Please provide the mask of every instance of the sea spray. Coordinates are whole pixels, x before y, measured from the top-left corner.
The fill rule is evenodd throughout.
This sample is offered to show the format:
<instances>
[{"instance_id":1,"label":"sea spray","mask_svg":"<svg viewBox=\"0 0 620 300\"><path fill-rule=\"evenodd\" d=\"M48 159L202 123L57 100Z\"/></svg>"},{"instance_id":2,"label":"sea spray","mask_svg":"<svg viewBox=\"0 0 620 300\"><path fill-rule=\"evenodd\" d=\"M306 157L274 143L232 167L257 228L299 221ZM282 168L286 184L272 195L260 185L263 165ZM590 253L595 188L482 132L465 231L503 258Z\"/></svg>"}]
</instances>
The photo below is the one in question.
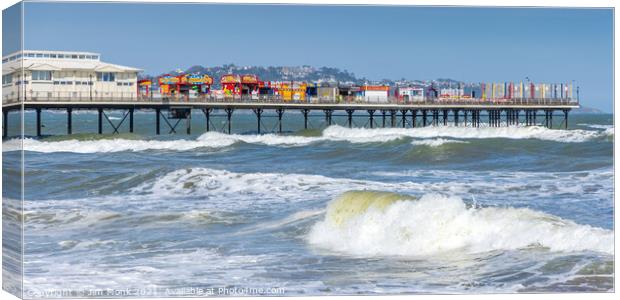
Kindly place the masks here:
<instances>
[{"instance_id":1,"label":"sea spray","mask_svg":"<svg viewBox=\"0 0 620 300\"><path fill-rule=\"evenodd\" d=\"M345 254L367 256L424 256L444 254L449 252L470 253L480 253L498 250L512 250L536 247L565 252L590 250L609 254L613 254L613 231L580 224L541 212L525 208L495 207L474 208L466 205L459 197L449 197L437 194L427 194L413 202L409 196L397 196L391 193L384 194L379 192L356 192L338 197L328 205L325 219L315 224L307 236L307 240L311 245ZM355 202L355 196L359 197L361 203Z\"/></svg>"}]
</instances>

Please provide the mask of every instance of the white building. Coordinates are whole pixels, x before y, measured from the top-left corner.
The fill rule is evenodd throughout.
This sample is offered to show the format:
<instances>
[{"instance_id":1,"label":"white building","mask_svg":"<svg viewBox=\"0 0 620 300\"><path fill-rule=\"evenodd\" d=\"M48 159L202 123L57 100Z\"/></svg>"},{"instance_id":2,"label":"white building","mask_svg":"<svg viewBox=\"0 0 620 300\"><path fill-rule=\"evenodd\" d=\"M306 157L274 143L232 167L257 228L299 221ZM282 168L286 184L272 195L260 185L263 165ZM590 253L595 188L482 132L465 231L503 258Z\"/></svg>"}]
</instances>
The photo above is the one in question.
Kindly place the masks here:
<instances>
[{"instance_id":1,"label":"white building","mask_svg":"<svg viewBox=\"0 0 620 300\"><path fill-rule=\"evenodd\" d=\"M129 100L137 98L137 75L140 69L102 62L99 53L83 52L23 50L3 57L2 64L2 84L3 102L15 101L19 99L49 101L75 100L80 99L85 100L94 99L108 100L125 99Z\"/></svg>"}]
</instances>

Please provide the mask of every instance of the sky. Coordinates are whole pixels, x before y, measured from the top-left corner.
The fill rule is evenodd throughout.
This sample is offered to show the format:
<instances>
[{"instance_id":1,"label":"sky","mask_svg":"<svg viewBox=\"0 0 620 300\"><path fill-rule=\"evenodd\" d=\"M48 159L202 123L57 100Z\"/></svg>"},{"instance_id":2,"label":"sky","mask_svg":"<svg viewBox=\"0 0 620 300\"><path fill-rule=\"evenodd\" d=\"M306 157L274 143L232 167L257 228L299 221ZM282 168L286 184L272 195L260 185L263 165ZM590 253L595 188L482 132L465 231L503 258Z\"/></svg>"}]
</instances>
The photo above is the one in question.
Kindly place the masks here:
<instances>
[{"instance_id":1,"label":"sky","mask_svg":"<svg viewBox=\"0 0 620 300\"><path fill-rule=\"evenodd\" d=\"M337 67L373 80L406 78L427 80L441 78L450 78L467 82L520 81L528 77L536 82L569 82L573 80L579 85L581 104L611 112L613 107L613 9L607 9L442 7L420 7L269 5L159 4L121 3L29 3L24 7L24 44L26 49L90 51L100 53L103 61L142 68L145 74L154 75L179 68L184 69L194 65L213 66L231 63L238 65L287 66L307 65Z\"/></svg>"}]
</instances>

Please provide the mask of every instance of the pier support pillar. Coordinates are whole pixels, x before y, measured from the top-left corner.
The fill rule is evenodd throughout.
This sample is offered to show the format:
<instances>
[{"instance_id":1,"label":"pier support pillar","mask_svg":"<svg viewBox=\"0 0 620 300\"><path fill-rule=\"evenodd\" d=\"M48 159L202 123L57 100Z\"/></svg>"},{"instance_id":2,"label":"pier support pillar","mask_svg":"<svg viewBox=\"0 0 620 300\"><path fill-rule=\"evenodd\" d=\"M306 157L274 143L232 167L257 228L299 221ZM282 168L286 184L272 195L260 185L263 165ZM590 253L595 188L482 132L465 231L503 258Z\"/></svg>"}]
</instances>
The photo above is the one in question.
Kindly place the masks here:
<instances>
[{"instance_id":1,"label":"pier support pillar","mask_svg":"<svg viewBox=\"0 0 620 300\"><path fill-rule=\"evenodd\" d=\"M209 132L210 130L210 114L212 110L212 108L203 108L202 110L205 115L206 121L206 132Z\"/></svg>"},{"instance_id":2,"label":"pier support pillar","mask_svg":"<svg viewBox=\"0 0 620 300\"><path fill-rule=\"evenodd\" d=\"M279 108L275 110L278 116L278 132L281 133L282 133L282 119L284 111L284 109L283 108Z\"/></svg>"},{"instance_id":3,"label":"pier support pillar","mask_svg":"<svg viewBox=\"0 0 620 300\"><path fill-rule=\"evenodd\" d=\"M67 134L70 135L72 134L72 108L67 108Z\"/></svg>"},{"instance_id":4,"label":"pier support pillar","mask_svg":"<svg viewBox=\"0 0 620 300\"><path fill-rule=\"evenodd\" d=\"M6 109L2 109L3 117L3 138L7 137L8 131L8 110Z\"/></svg>"},{"instance_id":5,"label":"pier support pillar","mask_svg":"<svg viewBox=\"0 0 620 300\"><path fill-rule=\"evenodd\" d=\"M131 108L129 110L129 132L132 133L134 132L134 110L135 109Z\"/></svg>"},{"instance_id":6,"label":"pier support pillar","mask_svg":"<svg viewBox=\"0 0 620 300\"><path fill-rule=\"evenodd\" d=\"M416 127L417 111L417 110L414 109L413 111L412 109L412 119L411 123L413 129L414 128Z\"/></svg>"},{"instance_id":7,"label":"pier support pillar","mask_svg":"<svg viewBox=\"0 0 620 300\"><path fill-rule=\"evenodd\" d=\"M161 112L160 108L156 108L156 134L159 135L160 133L160 118Z\"/></svg>"},{"instance_id":8,"label":"pier support pillar","mask_svg":"<svg viewBox=\"0 0 620 300\"><path fill-rule=\"evenodd\" d=\"M382 116L382 127L385 128L386 124L386 110L381 110Z\"/></svg>"},{"instance_id":9,"label":"pier support pillar","mask_svg":"<svg viewBox=\"0 0 620 300\"><path fill-rule=\"evenodd\" d=\"M326 109L324 110L326 123L330 126L332 125L332 116L333 110L329 109Z\"/></svg>"},{"instance_id":10,"label":"pier support pillar","mask_svg":"<svg viewBox=\"0 0 620 300\"><path fill-rule=\"evenodd\" d=\"M186 117L186 132L189 136L191 133L191 123L192 113L191 115L192 109L190 108ZM131 110L130 121L130 132L133 132L133 109Z\"/></svg>"},{"instance_id":11,"label":"pier support pillar","mask_svg":"<svg viewBox=\"0 0 620 300\"><path fill-rule=\"evenodd\" d=\"M423 128L424 127L428 126L427 125L427 110L423 110L422 113Z\"/></svg>"},{"instance_id":12,"label":"pier support pillar","mask_svg":"<svg viewBox=\"0 0 620 300\"><path fill-rule=\"evenodd\" d=\"M549 128L552 129L553 127L553 110L549 110Z\"/></svg>"},{"instance_id":13,"label":"pier support pillar","mask_svg":"<svg viewBox=\"0 0 620 300\"><path fill-rule=\"evenodd\" d=\"M564 114L564 128L567 129L568 129L568 116L569 110L567 109L565 109L563 110Z\"/></svg>"},{"instance_id":14,"label":"pier support pillar","mask_svg":"<svg viewBox=\"0 0 620 300\"><path fill-rule=\"evenodd\" d=\"M102 108L98 108L98 134L102 134L103 128L103 110Z\"/></svg>"},{"instance_id":15,"label":"pier support pillar","mask_svg":"<svg viewBox=\"0 0 620 300\"><path fill-rule=\"evenodd\" d=\"M406 128L406 124L407 122L406 118L408 110L401 110L402 124L402 128Z\"/></svg>"},{"instance_id":16,"label":"pier support pillar","mask_svg":"<svg viewBox=\"0 0 620 300\"><path fill-rule=\"evenodd\" d=\"M225 111L227 115L228 135L229 134L231 134L232 124L232 116L234 109L232 108L226 108Z\"/></svg>"},{"instance_id":17,"label":"pier support pillar","mask_svg":"<svg viewBox=\"0 0 620 300\"><path fill-rule=\"evenodd\" d=\"M391 123L391 127L396 127L396 117L397 111L395 110L390 110Z\"/></svg>"},{"instance_id":18,"label":"pier support pillar","mask_svg":"<svg viewBox=\"0 0 620 300\"><path fill-rule=\"evenodd\" d=\"M459 121L459 111L460 110L457 109L453 110L454 126L457 127L458 127Z\"/></svg>"},{"instance_id":19,"label":"pier support pillar","mask_svg":"<svg viewBox=\"0 0 620 300\"><path fill-rule=\"evenodd\" d=\"M516 110L515 113L515 125L518 126L519 126L520 121L519 119L519 115L520 111L518 110Z\"/></svg>"},{"instance_id":20,"label":"pier support pillar","mask_svg":"<svg viewBox=\"0 0 620 300\"><path fill-rule=\"evenodd\" d=\"M309 109L303 109L301 110L304 117L304 129L308 129L308 117Z\"/></svg>"},{"instance_id":21,"label":"pier support pillar","mask_svg":"<svg viewBox=\"0 0 620 300\"><path fill-rule=\"evenodd\" d=\"M367 110L367 111L369 115L369 120L370 128L373 128L374 126L374 116L375 110Z\"/></svg>"},{"instance_id":22,"label":"pier support pillar","mask_svg":"<svg viewBox=\"0 0 620 300\"><path fill-rule=\"evenodd\" d=\"M263 110L260 108L255 108L253 110L257 118L257 133L260 134L261 134L261 117Z\"/></svg>"},{"instance_id":23,"label":"pier support pillar","mask_svg":"<svg viewBox=\"0 0 620 300\"><path fill-rule=\"evenodd\" d=\"M352 128L352 117L354 110L352 109L346 109L348 123L348 127L351 128Z\"/></svg>"},{"instance_id":24,"label":"pier support pillar","mask_svg":"<svg viewBox=\"0 0 620 300\"><path fill-rule=\"evenodd\" d=\"M36 134L37 136L41 136L41 108L37 108L36 111Z\"/></svg>"},{"instance_id":25,"label":"pier support pillar","mask_svg":"<svg viewBox=\"0 0 620 300\"><path fill-rule=\"evenodd\" d=\"M467 127L468 117L468 112L469 111L465 110L463 112L464 119L464 123L463 123L465 127Z\"/></svg>"},{"instance_id":26,"label":"pier support pillar","mask_svg":"<svg viewBox=\"0 0 620 300\"><path fill-rule=\"evenodd\" d=\"M443 125L446 126L447 126L448 116L448 110L443 110Z\"/></svg>"},{"instance_id":27,"label":"pier support pillar","mask_svg":"<svg viewBox=\"0 0 620 300\"><path fill-rule=\"evenodd\" d=\"M436 126L438 125L439 121L439 111L437 110L433 110L433 125Z\"/></svg>"}]
</instances>

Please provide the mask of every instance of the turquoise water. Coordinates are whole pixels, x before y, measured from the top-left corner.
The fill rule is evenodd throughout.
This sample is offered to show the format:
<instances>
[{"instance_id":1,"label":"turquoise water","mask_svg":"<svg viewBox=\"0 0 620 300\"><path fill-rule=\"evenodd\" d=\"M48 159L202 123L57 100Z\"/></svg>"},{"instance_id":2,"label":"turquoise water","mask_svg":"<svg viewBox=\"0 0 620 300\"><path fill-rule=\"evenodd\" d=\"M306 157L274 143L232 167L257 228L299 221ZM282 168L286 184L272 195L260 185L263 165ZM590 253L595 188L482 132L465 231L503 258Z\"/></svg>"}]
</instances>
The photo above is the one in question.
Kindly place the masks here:
<instances>
[{"instance_id":1,"label":"turquoise water","mask_svg":"<svg viewBox=\"0 0 620 300\"><path fill-rule=\"evenodd\" d=\"M64 136L66 115L60 112L43 113L44 137L34 138L34 113L26 112L25 167L25 238L24 290L35 297L62 288L74 296L105 297L105 289L131 291L119 296L193 296L198 288L219 295L260 294L311 295L360 294L612 291L613 287L613 115L570 115L569 130L551 130L540 127L464 128L453 127L348 129L343 116L334 117L336 125L327 127L321 115L312 117L309 130L303 130L303 119L298 112L285 112L283 134L277 134L276 117L264 117L263 134L256 134L256 120L250 113L235 113L232 136L216 132L205 133L205 117L196 111L192 117L192 135L184 134L185 123L180 122L178 134L155 136L153 112L136 112L134 134L127 133L126 122L114 136L108 123L105 127L106 134L98 137L96 113L75 112L72 136ZM382 209L364 211L335 225L325 216L338 213L329 203L351 190L380 192L358 194L368 201L387 192L418 199L393 203ZM18 139L7 139L3 142L5 197L19 199L17 184L6 185L19 167ZM214 117L212 128L226 129L223 117ZM18 119L11 113L9 133L14 135ZM366 125L367 118L355 117L356 126ZM111 115L116 123L123 116L117 111ZM346 209L362 200L354 198Z\"/></svg>"}]
</instances>

